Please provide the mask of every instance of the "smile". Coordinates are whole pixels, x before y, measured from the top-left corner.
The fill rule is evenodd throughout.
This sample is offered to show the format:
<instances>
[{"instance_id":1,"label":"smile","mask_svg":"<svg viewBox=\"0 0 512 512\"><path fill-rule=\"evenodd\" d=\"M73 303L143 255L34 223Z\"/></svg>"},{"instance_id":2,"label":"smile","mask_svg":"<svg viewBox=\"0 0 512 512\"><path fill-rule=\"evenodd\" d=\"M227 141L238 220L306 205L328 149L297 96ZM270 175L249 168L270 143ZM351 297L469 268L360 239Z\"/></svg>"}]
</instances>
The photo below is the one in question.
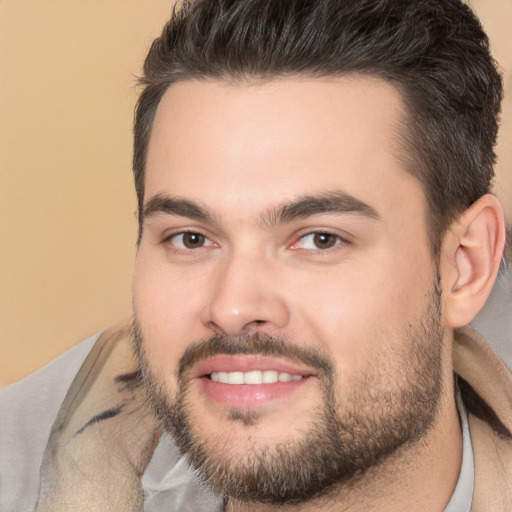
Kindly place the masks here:
<instances>
[{"instance_id":1,"label":"smile","mask_svg":"<svg viewBox=\"0 0 512 512\"><path fill-rule=\"evenodd\" d=\"M279 382L285 382L298 381L303 379L302 375L291 374L286 372L279 372L275 370L266 370L262 371L256 370L255 371L241 372L237 371L233 372L215 372L211 373L210 378L212 381L226 384L238 385L243 384L253 385L268 384L273 384Z\"/></svg>"},{"instance_id":2,"label":"smile","mask_svg":"<svg viewBox=\"0 0 512 512\"><path fill-rule=\"evenodd\" d=\"M194 369L191 376L198 386L199 391L208 401L212 401L224 407L247 410L294 395L301 389L316 380L313 369L299 363L260 355L224 355L215 356L199 363Z\"/></svg>"}]
</instances>

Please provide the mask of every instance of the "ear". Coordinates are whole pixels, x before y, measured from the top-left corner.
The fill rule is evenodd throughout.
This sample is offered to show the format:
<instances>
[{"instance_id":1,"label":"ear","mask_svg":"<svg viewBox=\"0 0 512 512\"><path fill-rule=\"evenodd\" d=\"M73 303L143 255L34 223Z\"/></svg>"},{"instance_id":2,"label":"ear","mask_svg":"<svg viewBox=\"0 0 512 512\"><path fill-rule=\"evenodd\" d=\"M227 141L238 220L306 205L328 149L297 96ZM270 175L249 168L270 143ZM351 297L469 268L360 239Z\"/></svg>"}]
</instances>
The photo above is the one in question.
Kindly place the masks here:
<instances>
[{"instance_id":1,"label":"ear","mask_svg":"<svg viewBox=\"0 0 512 512\"><path fill-rule=\"evenodd\" d=\"M498 272L505 244L505 227L503 211L500 203L494 195L486 194L480 198L458 218L447 231L443 243L441 258L441 271L445 308L445 323L452 328L460 327L469 323L476 315L484 305L491 291Z\"/></svg>"}]
</instances>

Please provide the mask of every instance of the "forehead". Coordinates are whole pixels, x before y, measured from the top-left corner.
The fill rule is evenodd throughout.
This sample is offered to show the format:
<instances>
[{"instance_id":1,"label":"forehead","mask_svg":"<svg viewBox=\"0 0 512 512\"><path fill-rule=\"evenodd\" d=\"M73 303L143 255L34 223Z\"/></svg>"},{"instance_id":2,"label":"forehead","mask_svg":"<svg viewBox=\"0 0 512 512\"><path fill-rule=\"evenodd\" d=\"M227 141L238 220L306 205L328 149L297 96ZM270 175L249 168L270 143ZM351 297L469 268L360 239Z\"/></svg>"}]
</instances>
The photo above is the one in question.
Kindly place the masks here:
<instances>
[{"instance_id":1,"label":"forehead","mask_svg":"<svg viewBox=\"0 0 512 512\"><path fill-rule=\"evenodd\" d=\"M347 76L327 79L278 79L255 85L212 80L193 80L180 82L170 87L158 106L149 145L146 167L146 201L156 194L168 193L193 199L219 207L226 203L245 210L293 198L304 194L340 189L367 202L396 203L396 192L405 187L422 201L422 194L418 195L419 185L403 168L400 157L400 135L404 110L400 95L390 84L377 78Z\"/></svg>"}]
</instances>

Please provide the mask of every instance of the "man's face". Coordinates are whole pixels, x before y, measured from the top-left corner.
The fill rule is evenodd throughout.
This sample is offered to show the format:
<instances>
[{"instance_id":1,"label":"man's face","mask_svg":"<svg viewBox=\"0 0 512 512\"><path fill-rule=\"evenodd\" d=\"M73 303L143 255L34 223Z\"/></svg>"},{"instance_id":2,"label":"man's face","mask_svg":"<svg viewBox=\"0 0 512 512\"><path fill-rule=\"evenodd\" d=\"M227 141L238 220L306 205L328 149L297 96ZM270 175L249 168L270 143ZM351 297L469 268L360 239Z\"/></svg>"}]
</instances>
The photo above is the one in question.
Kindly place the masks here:
<instances>
[{"instance_id":1,"label":"man's face","mask_svg":"<svg viewBox=\"0 0 512 512\"><path fill-rule=\"evenodd\" d=\"M338 481L347 480L401 447L414 445L434 421L440 389L442 331L436 273L427 242L425 197L418 182L405 172L400 156L399 135L402 107L398 93L386 82L369 78L347 77L332 79L282 79L259 85L231 84L219 81L192 81L177 83L166 92L157 110L148 151L143 232L137 259L134 290L137 339L151 397L163 422L217 491L268 502L272 493L292 501L307 499Z\"/></svg>"}]
</instances>

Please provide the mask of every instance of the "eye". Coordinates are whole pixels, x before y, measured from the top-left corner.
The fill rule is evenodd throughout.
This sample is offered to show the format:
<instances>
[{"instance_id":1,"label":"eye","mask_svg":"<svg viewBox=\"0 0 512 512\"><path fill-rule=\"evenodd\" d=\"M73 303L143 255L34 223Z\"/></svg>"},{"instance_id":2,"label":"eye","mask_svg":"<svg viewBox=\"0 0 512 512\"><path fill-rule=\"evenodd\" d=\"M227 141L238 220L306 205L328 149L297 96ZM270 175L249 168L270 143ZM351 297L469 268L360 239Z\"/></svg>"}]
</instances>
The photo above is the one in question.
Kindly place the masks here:
<instances>
[{"instance_id":1,"label":"eye","mask_svg":"<svg viewBox=\"0 0 512 512\"><path fill-rule=\"evenodd\" d=\"M185 250L198 249L205 247L215 246L215 244L205 236L201 233L190 231L185 232L177 233L167 238L165 241L172 244L176 248Z\"/></svg>"},{"instance_id":2,"label":"eye","mask_svg":"<svg viewBox=\"0 0 512 512\"><path fill-rule=\"evenodd\" d=\"M296 242L292 248L296 249L313 250L328 250L344 242L344 241L340 236L326 232L316 232L312 233L309 233L303 236Z\"/></svg>"}]
</instances>

